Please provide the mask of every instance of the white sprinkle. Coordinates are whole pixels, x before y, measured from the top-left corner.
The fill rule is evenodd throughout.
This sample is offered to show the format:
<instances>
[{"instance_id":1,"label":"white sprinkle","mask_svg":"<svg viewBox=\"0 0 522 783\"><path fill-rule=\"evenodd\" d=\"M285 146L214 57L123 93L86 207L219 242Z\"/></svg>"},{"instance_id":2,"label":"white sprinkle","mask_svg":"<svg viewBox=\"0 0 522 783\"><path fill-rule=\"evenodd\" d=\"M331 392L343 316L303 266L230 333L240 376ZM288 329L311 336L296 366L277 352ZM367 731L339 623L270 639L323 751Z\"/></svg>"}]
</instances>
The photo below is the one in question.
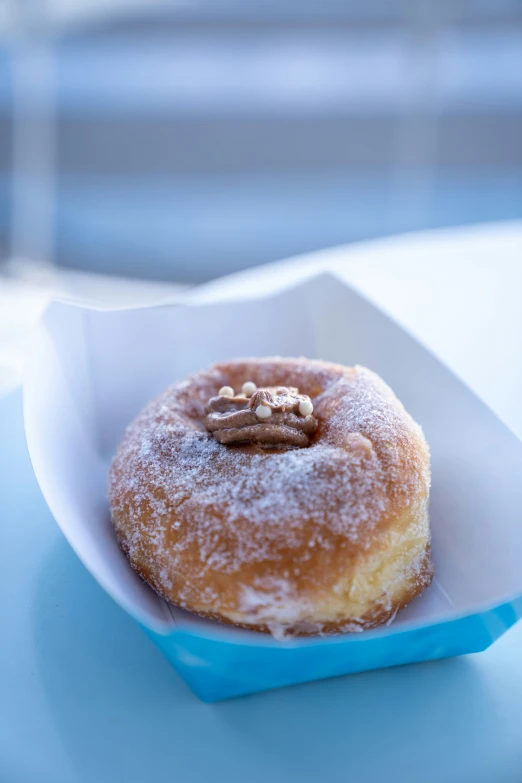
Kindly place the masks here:
<instances>
[{"instance_id":1,"label":"white sprinkle","mask_svg":"<svg viewBox=\"0 0 522 783\"><path fill-rule=\"evenodd\" d=\"M314 409L312 402L308 399L302 399L299 404L299 413L304 416L312 415Z\"/></svg>"},{"instance_id":2,"label":"white sprinkle","mask_svg":"<svg viewBox=\"0 0 522 783\"><path fill-rule=\"evenodd\" d=\"M242 391L244 395L245 396L249 398L253 395L257 388L256 384L251 381L248 381L244 383L242 387Z\"/></svg>"},{"instance_id":3,"label":"white sprinkle","mask_svg":"<svg viewBox=\"0 0 522 783\"><path fill-rule=\"evenodd\" d=\"M269 407L265 405L261 404L259 405L258 405L255 412L256 412L256 416L261 419L265 419L270 417L272 415L272 411L270 407Z\"/></svg>"},{"instance_id":4,"label":"white sprinkle","mask_svg":"<svg viewBox=\"0 0 522 783\"><path fill-rule=\"evenodd\" d=\"M234 396L234 391L232 387L228 386L224 386L220 388L219 393L218 391L219 396L232 397Z\"/></svg>"}]
</instances>

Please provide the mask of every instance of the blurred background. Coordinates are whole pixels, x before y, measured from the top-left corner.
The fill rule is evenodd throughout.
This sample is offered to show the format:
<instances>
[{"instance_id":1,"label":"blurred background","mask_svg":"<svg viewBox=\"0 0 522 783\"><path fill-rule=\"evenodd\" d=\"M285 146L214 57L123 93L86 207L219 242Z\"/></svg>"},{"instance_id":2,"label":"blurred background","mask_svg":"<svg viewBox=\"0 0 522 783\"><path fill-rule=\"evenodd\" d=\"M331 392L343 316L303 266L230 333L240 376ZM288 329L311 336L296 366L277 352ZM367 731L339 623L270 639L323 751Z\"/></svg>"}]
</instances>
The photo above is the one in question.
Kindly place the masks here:
<instances>
[{"instance_id":1,"label":"blurred background","mask_svg":"<svg viewBox=\"0 0 522 783\"><path fill-rule=\"evenodd\" d=\"M515 0L268 0L262 3L233 0L0 0L0 275L0 348L4 334L4 373L10 373L7 341L41 302L40 292L91 273L169 282L181 287L303 251L411 230L522 217L522 2Z\"/></svg>"}]
</instances>

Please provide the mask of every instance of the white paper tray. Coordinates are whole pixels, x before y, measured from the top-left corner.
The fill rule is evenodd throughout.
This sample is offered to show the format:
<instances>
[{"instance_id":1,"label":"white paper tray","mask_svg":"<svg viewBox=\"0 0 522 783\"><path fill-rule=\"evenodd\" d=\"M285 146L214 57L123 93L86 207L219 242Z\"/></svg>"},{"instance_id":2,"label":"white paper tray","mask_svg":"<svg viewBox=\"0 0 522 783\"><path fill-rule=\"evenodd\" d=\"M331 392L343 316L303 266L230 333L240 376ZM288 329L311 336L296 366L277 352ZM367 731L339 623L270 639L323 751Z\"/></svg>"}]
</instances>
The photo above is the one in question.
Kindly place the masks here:
<instances>
[{"instance_id":1,"label":"white paper tray","mask_svg":"<svg viewBox=\"0 0 522 783\"><path fill-rule=\"evenodd\" d=\"M85 566L114 599L143 626L200 696L209 700L335 674L484 649L520 616L522 587L522 444L454 374L400 327L343 282L330 275L321 275L293 288L256 300L202 305L178 304L119 311L102 311L56 302L47 310L28 361L24 390L26 433L33 466L44 495L60 527ZM397 617L391 628L325 639L299 639L283 643L266 636L205 621L167 605L130 569L113 533L105 492L107 467L125 428L151 397L173 382L213 362L241 356L276 355L316 358L371 367L386 380L424 430L431 448L433 483L430 507L436 577L432 586Z\"/></svg>"}]
</instances>

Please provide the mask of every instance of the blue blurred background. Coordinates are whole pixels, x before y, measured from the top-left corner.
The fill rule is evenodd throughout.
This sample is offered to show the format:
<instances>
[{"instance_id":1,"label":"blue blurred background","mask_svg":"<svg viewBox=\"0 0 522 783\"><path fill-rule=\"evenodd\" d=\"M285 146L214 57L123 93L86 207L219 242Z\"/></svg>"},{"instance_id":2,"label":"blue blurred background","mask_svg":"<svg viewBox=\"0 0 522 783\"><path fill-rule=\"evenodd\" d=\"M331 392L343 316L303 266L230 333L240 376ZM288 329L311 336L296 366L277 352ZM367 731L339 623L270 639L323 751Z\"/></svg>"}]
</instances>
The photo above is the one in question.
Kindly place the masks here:
<instances>
[{"instance_id":1,"label":"blue blurred background","mask_svg":"<svg viewBox=\"0 0 522 783\"><path fill-rule=\"evenodd\" d=\"M351 0L268 0L262 4L220 0L181 3L127 0L0 0L0 258L31 258L74 269L182 282L198 282L246 267L321 247L404 231L522 216L522 3L512 0L409 0L356 2Z\"/></svg>"}]
</instances>

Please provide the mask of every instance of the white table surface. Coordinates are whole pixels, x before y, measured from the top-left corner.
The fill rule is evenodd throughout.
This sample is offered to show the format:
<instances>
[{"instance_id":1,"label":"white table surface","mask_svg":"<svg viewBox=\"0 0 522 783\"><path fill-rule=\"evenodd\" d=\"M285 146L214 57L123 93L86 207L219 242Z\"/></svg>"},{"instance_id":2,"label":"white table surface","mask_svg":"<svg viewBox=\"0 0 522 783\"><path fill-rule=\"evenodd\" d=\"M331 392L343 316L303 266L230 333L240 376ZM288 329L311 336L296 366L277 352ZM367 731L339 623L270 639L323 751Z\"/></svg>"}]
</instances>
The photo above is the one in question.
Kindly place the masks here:
<instances>
[{"instance_id":1,"label":"white table surface","mask_svg":"<svg viewBox=\"0 0 522 783\"><path fill-rule=\"evenodd\" d=\"M349 676L211 705L200 704L147 638L88 575L59 533L32 477L22 434L19 394L0 402L0 491L3 513L0 523L0 544L3 555L0 662L0 780L4 783L63 783L176 781L180 783L298 781L417 783L520 783L522 779L522 623L515 626L486 652L471 656ZM321 267L336 270L392 313L461 374L518 432L522 432L521 397L521 338L522 228L521 224L421 235L353 247L255 270L189 293L199 300L259 293L284 280L292 281Z\"/></svg>"}]
</instances>

